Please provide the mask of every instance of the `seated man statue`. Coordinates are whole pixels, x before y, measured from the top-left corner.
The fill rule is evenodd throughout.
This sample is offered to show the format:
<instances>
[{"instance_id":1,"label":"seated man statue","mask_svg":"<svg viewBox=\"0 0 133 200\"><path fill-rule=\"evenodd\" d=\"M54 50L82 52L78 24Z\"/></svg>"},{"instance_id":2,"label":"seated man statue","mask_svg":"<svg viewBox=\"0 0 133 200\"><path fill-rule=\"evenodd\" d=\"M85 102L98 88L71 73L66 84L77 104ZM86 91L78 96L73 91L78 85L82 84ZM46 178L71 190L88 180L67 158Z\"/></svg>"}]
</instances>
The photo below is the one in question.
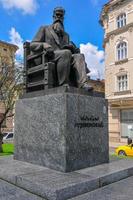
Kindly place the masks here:
<instances>
[{"instance_id":1,"label":"seated man statue","mask_svg":"<svg viewBox=\"0 0 133 200\"><path fill-rule=\"evenodd\" d=\"M69 40L69 36L64 30L64 26L63 24L65 11L62 7L58 7L54 9L53 16L53 24L49 26L42 26L37 33L33 40L32 40L30 48L33 54L35 54L44 51L49 61L54 62L56 67L57 81L57 86L61 86L65 84L66 84L80 88L83 88L87 90L92 90L92 87L87 84L87 80L86 69L87 69L84 56L83 54L80 54L80 50L76 47L74 43Z\"/></svg>"}]
</instances>

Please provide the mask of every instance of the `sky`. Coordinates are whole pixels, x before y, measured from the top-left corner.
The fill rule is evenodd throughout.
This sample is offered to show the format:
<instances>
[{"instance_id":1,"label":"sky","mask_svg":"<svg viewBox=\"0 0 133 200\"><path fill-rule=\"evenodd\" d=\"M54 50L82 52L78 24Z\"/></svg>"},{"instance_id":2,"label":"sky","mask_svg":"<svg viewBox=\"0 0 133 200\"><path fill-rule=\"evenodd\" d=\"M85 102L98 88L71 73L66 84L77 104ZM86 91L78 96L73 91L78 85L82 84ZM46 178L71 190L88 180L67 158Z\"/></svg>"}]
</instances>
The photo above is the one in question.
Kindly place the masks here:
<instances>
[{"instance_id":1,"label":"sky","mask_svg":"<svg viewBox=\"0 0 133 200\"><path fill-rule=\"evenodd\" d=\"M19 46L19 50L17 52L17 58L23 59L23 42L27 40L31 41L41 25L47 25L52 23L52 16L54 7L62 6L66 11L64 25L65 23L65 31L69 34L71 39L80 49L82 53L84 53L85 57L88 67L91 71L90 76L95 79L100 78L100 79L104 78L104 50L102 46L103 42L104 33L103 29L99 23L99 18L101 10L104 4L108 2L108 0L0 0L0 17L1 21L0 26L0 40L7 41L5 42L10 42Z\"/></svg>"}]
</instances>

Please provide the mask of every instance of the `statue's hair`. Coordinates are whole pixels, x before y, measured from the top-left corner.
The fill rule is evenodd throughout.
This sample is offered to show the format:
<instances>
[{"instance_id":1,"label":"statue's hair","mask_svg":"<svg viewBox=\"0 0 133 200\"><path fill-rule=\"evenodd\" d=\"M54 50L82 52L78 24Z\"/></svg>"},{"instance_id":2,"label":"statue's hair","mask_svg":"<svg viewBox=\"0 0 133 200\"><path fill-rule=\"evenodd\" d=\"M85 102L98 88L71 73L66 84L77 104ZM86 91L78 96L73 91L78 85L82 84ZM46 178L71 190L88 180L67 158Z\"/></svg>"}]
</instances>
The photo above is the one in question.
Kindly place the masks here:
<instances>
[{"instance_id":1,"label":"statue's hair","mask_svg":"<svg viewBox=\"0 0 133 200\"><path fill-rule=\"evenodd\" d=\"M53 15L54 13L54 16L57 11L61 11L63 14L64 16L65 12L65 9L62 7L56 7L55 9L54 7Z\"/></svg>"}]
</instances>

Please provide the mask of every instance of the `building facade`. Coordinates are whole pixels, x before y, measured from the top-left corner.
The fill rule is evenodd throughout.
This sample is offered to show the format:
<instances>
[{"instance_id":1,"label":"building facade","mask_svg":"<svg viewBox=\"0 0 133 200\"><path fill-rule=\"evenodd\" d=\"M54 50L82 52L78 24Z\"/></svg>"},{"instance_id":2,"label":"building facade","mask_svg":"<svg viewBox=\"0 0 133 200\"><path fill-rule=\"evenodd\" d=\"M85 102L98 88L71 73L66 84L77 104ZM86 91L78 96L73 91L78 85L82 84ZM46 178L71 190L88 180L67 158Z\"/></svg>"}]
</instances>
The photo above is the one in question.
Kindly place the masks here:
<instances>
[{"instance_id":1,"label":"building facade","mask_svg":"<svg viewBox=\"0 0 133 200\"><path fill-rule=\"evenodd\" d=\"M115 147L123 143L127 143L127 137L133 137L133 0L111 0L103 7L100 20L105 32L104 38L105 58L105 95L108 100L109 106L108 108L109 112L109 128L110 146Z\"/></svg>"},{"instance_id":2,"label":"building facade","mask_svg":"<svg viewBox=\"0 0 133 200\"><path fill-rule=\"evenodd\" d=\"M3 76L4 75L2 75L5 69L5 67L11 68L9 69L12 70L13 64L15 57L15 53L18 48L17 46L0 40L0 83ZM13 131L13 117L8 117L4 122L2 125L2 132L4 132L9 131L7 132ZM4 104L0 98L0 121L2 117L2 115L3 115L5 111L5 107Z\"/></svg>"}]
</instances>

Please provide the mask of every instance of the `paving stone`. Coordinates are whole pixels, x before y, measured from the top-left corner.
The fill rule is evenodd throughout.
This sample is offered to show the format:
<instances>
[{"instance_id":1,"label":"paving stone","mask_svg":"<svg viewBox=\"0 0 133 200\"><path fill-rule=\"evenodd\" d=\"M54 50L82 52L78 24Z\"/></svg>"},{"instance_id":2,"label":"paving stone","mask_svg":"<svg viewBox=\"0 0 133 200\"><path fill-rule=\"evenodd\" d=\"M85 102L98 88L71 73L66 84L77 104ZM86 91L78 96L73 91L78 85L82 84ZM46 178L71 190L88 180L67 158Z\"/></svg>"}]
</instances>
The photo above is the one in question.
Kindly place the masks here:
<instances>
[{"instance_id":1,"label":"paving stone","mask_svg":"<svg viewBox=\"0 0 133 200\"><path fill-rule=\"evenodd\" d=\"M71 198L71 200L102 200L133 200L133 177L129 177L129 178L122 180L116 183L111 184L102 188L96 190L92 192L84 194L74 198Z\"/></svg>"},{"instance_id":2,"label":"paving stone","mask_svg":"<svg viewBox=\"0 0 133 200\"><path fill-rule=\"evenodd\" d=\"M104 186L104 185L109 184L128 177L133 175L133 161L131 158L130 160L126 159L121 160L112 162L112 163L100 165L95 167L87 168L83 170L79 170L74 172L65 173L53 170L47 168L32 164L14 160L10 157L0 157L0 178L5 180L16 185L17 186L37 195L45 199L52 200L66 200L73 197L92 191Z\"/></svg>"},{"instance_id":3,"label":"paving stone","mask_svg":"<svg viewBox=\"0 0 133 200\"><path fill-rule=\"evenodd\" d=\"M0 180L0 200L46 200L43 198L39 197L24 190L13 185L2 180Z\"/></svg>"},{"instance_id":4,"label":"paving stone","mask_svg":"<svg viewBox=\"0 0 133 200\"><path fill-rule=\"evenodd\" d=\"M94 167L84 169L76 171L79 172L77 173L89 175L91 174L91 176L99 178L99 182L100 186L108 185L109 184L120 180L128 177L132 175L133 175L133 160L131 159L121 159L123 160L114 161L108 164L99 165Z\"/></svg>"},{"instance_id":5,"label":"paving stone","mask_svg":"<svg viewBox=\"0 0 133 200\"><path fill-rule=\"evenodd\" d=\"M80 174L74 172L68 173L52 172L48 170L43 174L42 172L26 175L22 175L17 177L17 185L23 188L27 188L29 191L34 192L39 195L50 200L65 200L76 195L84 193L88 191L91 191L99 187L99 181L98 179L94 179L93 177Z\"/></svg>"},{"instance_id":6,"label":"paving stone","mask_svg":"<svg viewBox=\"0 0 133 200\"><path fill-rule=\"evenodd\" d=\"M13 157L11 156L3 156L5 157L0 157L0 178L1 178L8 181L9 182L14 183L12 184L16 184L16 179L18 175L33 173L41 171L43 171L43 174L46 168L47 170L47 168L35 165L29 164L31 163L24 162L13 160Z\"/></svg>"},{"instance_id":7,"label":"paving stone","mask_svg":"<svg viewBox=\"0 0 133 200\"><path fill-rule=\"evenodd\" d=\"M80 174L74 172L68 173L64 173L49 169L48 168L39 166L24 162L13 160L12 157L5 158L1 157L0 160L0 168L2 169L0 172L0 178L1 178L17 185L32 192L45 198L46 197L51 200L63 200L85 192L90 191L99 187L99 180L92 177L92 176Z\"/></svg>"}]
</instances>

